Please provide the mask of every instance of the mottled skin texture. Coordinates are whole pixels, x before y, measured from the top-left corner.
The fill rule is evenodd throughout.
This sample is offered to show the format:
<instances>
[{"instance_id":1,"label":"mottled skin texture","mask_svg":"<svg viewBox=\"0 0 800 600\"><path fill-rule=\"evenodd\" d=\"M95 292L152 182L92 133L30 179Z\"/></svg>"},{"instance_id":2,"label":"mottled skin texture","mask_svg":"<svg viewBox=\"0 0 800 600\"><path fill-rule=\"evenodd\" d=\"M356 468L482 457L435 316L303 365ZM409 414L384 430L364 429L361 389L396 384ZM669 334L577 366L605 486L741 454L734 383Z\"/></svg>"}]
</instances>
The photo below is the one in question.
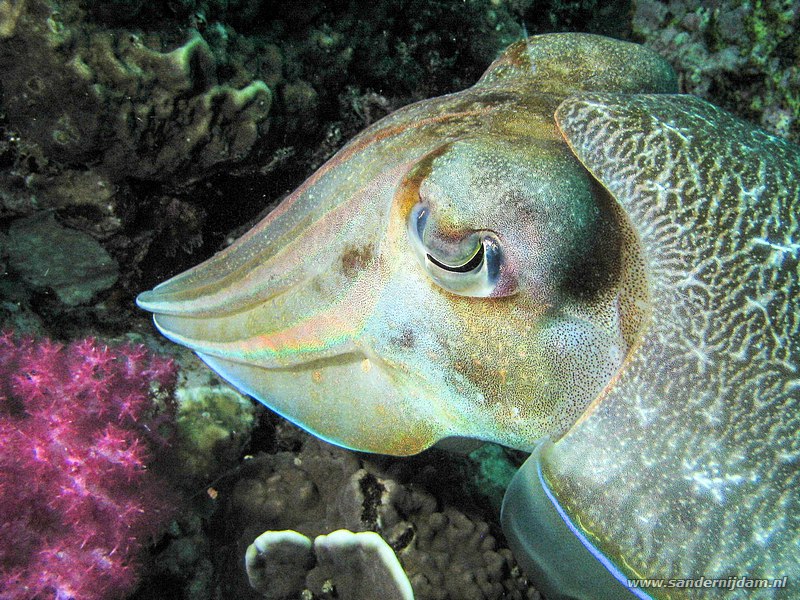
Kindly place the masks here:
<instances>
[{"instance_id":1,"label":"mottled skin texture","mask_svg":"<svg viewBox=\"0 0 800 600\"><path fill-rule=\"evenodd\" d=\"M545 455L544 472L560 503L625 573L654 577L742 574L795 574L798 562L797 285L797 149L754 130L703 102L675 95L675 78L666 63L640 47L595 36L564 34L535 37L511 46L472 89L402 108L355 138L259 225L224 252L138 298L167 337L190 347L232 383L319 436L348 448L401 455L417 452L448 436L466 436L530 450L543 435L558 440Z\"/></svg>"},{"instance_id":2,"label":"mottled skin texture","mask_svg":"<svg viewBox=\"0 0 800 600\"><path fill-rule=\"evenodd\" d=\"M545 476L607 554L623 557L629 572L647 577L726 577L746 574L756 578L797 578L800 574L800 314L800 149L740 121L696 97L645 95L629 98L606 94L586 95L564 102L555 117L579 157L611 191L637 226L655 313L647 323L642 342L596 409L554 446L545 460ZM717 597L751 597L749 591L717 591ZM774 597L790 597L798 592L775 590Z\"/></svg>"}]
</instances>

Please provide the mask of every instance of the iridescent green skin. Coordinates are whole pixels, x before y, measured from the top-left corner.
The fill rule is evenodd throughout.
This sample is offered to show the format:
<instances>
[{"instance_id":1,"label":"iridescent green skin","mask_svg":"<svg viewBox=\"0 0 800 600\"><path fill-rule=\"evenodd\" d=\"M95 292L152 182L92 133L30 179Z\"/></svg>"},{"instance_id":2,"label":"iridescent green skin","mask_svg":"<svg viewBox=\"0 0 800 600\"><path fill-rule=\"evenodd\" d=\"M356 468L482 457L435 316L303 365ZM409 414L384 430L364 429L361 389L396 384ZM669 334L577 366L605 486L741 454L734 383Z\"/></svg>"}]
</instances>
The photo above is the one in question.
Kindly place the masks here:
<instances>
[{"instance_id":1,"label":"iridescent green skin","mask_svg":"<svg viewBox=\"0 0 800 600\"><path fill-rule=\"evenodd\" d=\"M412 454L450 436L472 437L532 450L543 437L558 440L543 453L540 467L558 505L625 574L664 577L737 572L796 574L798 558L797 433L798 151L696 99L674 95L675 77L665 62L641 47L596 36L556 33L512 45L472 89L402 108L355 138L259 225L227 250L138 298L165 336L190 347L232 383L319 436L345 447L391 454ZM476 255L483 266L464 273L450 267L471 264Z\"/></svg>"}]
</instances>

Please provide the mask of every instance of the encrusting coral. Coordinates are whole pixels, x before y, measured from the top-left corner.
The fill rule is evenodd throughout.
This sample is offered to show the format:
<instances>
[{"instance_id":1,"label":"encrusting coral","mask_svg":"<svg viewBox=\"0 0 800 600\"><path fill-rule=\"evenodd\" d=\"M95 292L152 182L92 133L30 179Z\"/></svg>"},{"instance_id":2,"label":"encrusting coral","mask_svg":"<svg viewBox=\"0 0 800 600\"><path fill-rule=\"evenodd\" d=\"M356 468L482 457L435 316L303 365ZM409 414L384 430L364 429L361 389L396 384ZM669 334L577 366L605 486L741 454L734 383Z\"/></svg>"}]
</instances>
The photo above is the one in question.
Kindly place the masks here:
<instances>
[{"instance_id":1,"label":"encrusting coral","mask_svg":"<svg viewBox=\"0 0 800 600\"><path fill-rule=\"evenodd\" d=\"M371 600L378 597L384 600L414 600L412 587L393 550L379 534L369 531L356 533L346 530L339 530L316 538L312 544L311 539L294 531L267 531L257 538L248 548L245 559L247 574L252 587L262 593L265 600L285 600L300 597L305 589L313 590L315 597L348 600Z\"/></svg>"},{"instance_id":2,"label":"encrusting coral","mask_svg":"<svg viewBox=\"0 0 800 600\"><path fill-rule=\"evenodd\" d=\"M142 346L109 347L89 338L66 346L48 340L16 339L10 332L0 335L0 492L0 596L5 600L55 599L106 600L125 597L138 583L143 553L150 541L164 528L178 506L177 495L168 482L148 468L173 434L175 409L170 395L177 375L173 362L150 353Z\"/></svg>"},{"instance_id":3,"label":"encrusting coral","mask_svg":"<svg viewBox=\"0 0 800 600\"><path fill-rule=\"evenodd\" d=\"M17 229L16 245L0 247L0 259L11 254L5 285L21 300L12 305L0 305L0 318L12 313L3 326L21 328L35 319L23 318L28 312L55 314L70 311L71 318L121 323L131 305L119 292L141 273L138 265L149 260L148 249L154 236L163 243L154 248L154 256L187 253L202 243L198 230L205 214L201 208L165 194L161 184L171 190L191 188L193 183L240 162L267 138L274 91L257 76L240 76L224 66L224 60L196 29L119 29L92 22L90 5L79 1L20 0L0 3L0 70L3 74L0 104L0 214L2 231L11 218L36 216L46 210L55 215L45 223L96 252L79 253L81 276L70 277L74 269L52 269L13 250L36 242L29 229ZM37 272L60 275L66 283L42 303L36 300L45 287ZM73 331L43 332L76 337L82 335L78 326ZM152 221L153 229L144 233L136 229ZM99 295L117 282L116 291Z\"/></svg>"},{"instance_id":4,"label":"encrusting coral","mask_svg":"<svg viewBox=\"0 0 800 600\"><path fill-rule=\"evenodd\" d=\"M161 48L161 42L133 33L118 36L104 29L75 27L81 13L67 4L63 8L47 0L26 0L24 9L6 16L0 27L5 43L0 59L3 72L4 106L10 120L25 138L38 144L47 156L68 165L90 163L113 181L127 177L162 180L169 177L191 178L208 175L208 169L244 158L265 127L273 96L265 83L257 80L240 89L218 82L213 54L207 43L196 33L169 51Z\"/></svg>"},{"instance_id":5,"label":"encrusting coral","mask_svg":"<svg viewBox=\"0 0 800 600\"><path fill-rule=\"evenodd\" d=\"M495 536L489 524L490 515L470 505L469 495L452 494L461 498L460 503L438 492L438 498L431 493L437 482L443 487L456 484L460 476L454 472L454 459L444 452L436 451L427 458L395 460L358 454L334 447L300 432L283 437L288 426L278 431L278 444L298 447L293 450L259 455L245 462L231 486L219 484L217 501L225 508L218 516L224 524L224 538L239 540L236 549L230 546L217 556L233 562L217 565L220 571L230 572L235 580L227 582L226 593L240 597L251 597L240 561L250 543L266 530L293 530L311 538L342 528L356 532L376 531L395 552L410 581L417 600L538 599L538 592L528 586L509 550ZM416 459L427 466L420 473Z\"/></svg>"},{"instance_id":6,"label":"encrusting coral","mask_svg":"<svg viewBox=\"0 0 800 600\"><path fill-rule=\"evenodd\" d=\"M221 381L192 354L178 354L180 377L175 389L177 433L173 455L176 462L176 477L179 470L183 488L188 489L202 489L221 474L235 467L255 425L258 405Z\"/></svg>"},{"instance_id":7,"label":"encrusting coral","mask_svg":"<svg viewBox=\"0 0 800 600\"><path fill-rule=\"evenodd\" d=\"M278 600L300 596L305 586L306 575L314 566L316 562L313 551L313 543L308 537L290 529L283 531L268 531L259 536L248 548L245 557L245 565L250 585L261 593L266 600Z\"/></svg>"}]
</instances>

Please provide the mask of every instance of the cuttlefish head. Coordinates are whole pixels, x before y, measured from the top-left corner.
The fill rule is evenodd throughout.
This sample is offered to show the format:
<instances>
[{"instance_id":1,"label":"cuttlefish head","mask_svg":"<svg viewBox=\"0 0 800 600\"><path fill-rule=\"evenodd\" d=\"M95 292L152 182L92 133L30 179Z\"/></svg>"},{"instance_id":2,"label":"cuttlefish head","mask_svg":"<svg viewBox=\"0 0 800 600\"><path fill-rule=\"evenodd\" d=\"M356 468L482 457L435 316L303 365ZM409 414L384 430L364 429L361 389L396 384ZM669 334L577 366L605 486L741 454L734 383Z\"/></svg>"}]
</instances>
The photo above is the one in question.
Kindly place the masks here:
<instances>
[{"instance_id":1,"label":"cuttlefish head","mask_svg":"<svg viewBox=\"0 0 800 600\"><path fill-rule=\"evenodd\" d=\"M328 441L353 449L399 455L414 454L447 437L472 437L530 450L539 438L563 434L598 397L622 364L647 310L646 288L639 274L635 235L615 202L579 163L555 127L554 108L581 82L578 76L599 59L630 62L616 41L613 56L603 48L603 38L579 35L574 68L555 67L546 51L536 58L536 38L511 47L472 89L408 106L372 126L353 140L249 233L211 259L139 296L138 305L154 313L156 326L169 338L194 350L211 368L282 415Z\"/></svg>"}]
</instances>

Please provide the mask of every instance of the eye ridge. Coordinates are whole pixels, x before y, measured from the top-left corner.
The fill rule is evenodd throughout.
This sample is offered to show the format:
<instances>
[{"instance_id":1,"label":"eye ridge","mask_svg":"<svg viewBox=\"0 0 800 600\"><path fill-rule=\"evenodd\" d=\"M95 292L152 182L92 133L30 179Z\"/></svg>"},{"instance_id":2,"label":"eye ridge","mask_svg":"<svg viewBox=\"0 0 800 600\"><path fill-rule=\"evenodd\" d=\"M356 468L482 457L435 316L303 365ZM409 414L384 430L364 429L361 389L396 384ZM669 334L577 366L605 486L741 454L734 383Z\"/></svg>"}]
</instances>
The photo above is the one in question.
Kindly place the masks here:
<instances>
[{"instance_id":1,"label":"eye ridge","mask_svg":"<svg viewBox=\"0 0 800 600\"><path fill-rule=\"evenodd\" d=\"M478 268L482 263L484 259L484 244L480 243L474 255L465 263L461 265L451 266L441 262L428 253L426 253L426 256L429 261L440 268L447 271L457 273L468 273Z\"/></svg>"}]
</instances>

